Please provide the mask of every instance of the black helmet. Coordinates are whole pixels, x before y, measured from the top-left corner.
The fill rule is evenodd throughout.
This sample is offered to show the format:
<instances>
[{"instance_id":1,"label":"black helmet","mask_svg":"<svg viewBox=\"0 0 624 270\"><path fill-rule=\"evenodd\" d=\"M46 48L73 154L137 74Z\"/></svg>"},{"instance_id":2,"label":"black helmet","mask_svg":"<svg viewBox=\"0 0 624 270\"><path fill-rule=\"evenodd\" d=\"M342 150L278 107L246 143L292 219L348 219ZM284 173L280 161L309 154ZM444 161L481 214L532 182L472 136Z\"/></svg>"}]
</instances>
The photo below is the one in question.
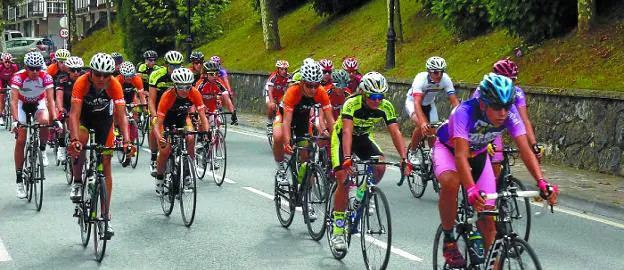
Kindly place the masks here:
<instances>
[{"instance_id":1,"label":"black helmet","mask_svg":"<svg viewBox=\"0 0 624 270\"><path fill-rule=\"evenodd\" d=\"M195 62L199 61L204 62L204 54L202 52L198 51L193 51L190 56L189 58L191 62Z\"/></svg>"},{"instance_id":2,"label":"black helmet","mask_svg":"<svg viewBox=\"0 0 624 270\"><path fill-rule=\"evenodd\" d=\"M153 58L158 58L158 55L156 51L152 50L148 50L143 53L143 57L144 59Z\"/></svg>"},{"instance_id":3,"label":"black helmet","mask_svg":"<svg viewBox=\"0 0 624 270\"><path fill-rule=\"evenodd\" d=\"M208 61L203 64L203 68L204 72L212 72L219 71L220 69L220 65L217 63L212 61Z\"/></svg>"}]
</instances>

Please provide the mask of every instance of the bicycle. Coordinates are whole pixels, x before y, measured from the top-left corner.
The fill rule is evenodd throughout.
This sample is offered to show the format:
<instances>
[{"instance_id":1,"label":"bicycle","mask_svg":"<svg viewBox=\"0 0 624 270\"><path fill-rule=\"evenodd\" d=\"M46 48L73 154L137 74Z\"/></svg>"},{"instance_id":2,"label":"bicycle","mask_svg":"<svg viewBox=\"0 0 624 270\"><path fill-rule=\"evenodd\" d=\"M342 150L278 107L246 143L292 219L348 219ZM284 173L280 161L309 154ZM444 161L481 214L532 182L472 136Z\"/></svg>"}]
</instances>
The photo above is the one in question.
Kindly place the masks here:
<instances>
[{"instance_id":1,"label":"bicycle","mask_svg":"<svg viewBox=\"0 0 624 270\"><path fill-rule=\"evenodd\" d=\"M93 232L93 242L94 254L96 261L101 262L105 254L107 242L113 236L107 233L110 219L110 209L107 208L108 202L108 191L106 186L106 182L103 170L103 152L123 150L123 147L107 147L95 144L95 132L91 129L89 131L89 143L81 148L88 152L83 169L83 179L86 180L81 189L82 199L75 203L74 217L76 217L80 227L82 244L85 248L88 244L91 236L91 232Z\"/></svg>"},{"instance_id":2,"label":"bicycle","mask_svg":"<svg viewBox=\"0 0 624 270\"><path fill-rule=\"evenodd\" d=\"M196 156L195 160L197 173L197 177L202 181L208 168L210 168L214 182L217 186L221 186L223 183L226 175L227 161L227 151L225 137L223 133L218 127L220 119L223 115L232 114L229 112L206 112L207 116L213 116L215 120L211 121L208 133L208 138L198 137L195 145L196 149ZM190 113L192 121L196 129L199 129L199 120L196 113Z\"/></svg>"},{"instance_id":3,"label":"bicycle","mask_svg":"<svg viewBox=\"0 0 624 270\"><path fill-rule=\"evenodd\" d=\"M416 164L413 164L413 168L412 173L401 180L407 179L408 184L410 191L415 198L421 198L425 191L428 182L432 183L433 190L438 194L440 190L440 185L435 175L433 167L432 152L431 145L430 148L425 148L425 142L428 137L435 137L435 135L427 135L419 142L415 152L416 157L420 162ZM442 123L429 124L429 128L437 130ZM412 145L410 143L407 148L409 153ZM403 183L403 180L396 184L400 187Z\"/></svg>"},{"instance_id":4,"label":"bicycle","mask_svg":"<svg viewBox=\"0 0 624 270\"><path fill-rule=\"evenodd\" d=\"M281 225L286 228L290 226L294 218L296 207L301 206L305 223L306 223L309 235L317 242L323 237L326 228L324 222L317 221L316 213L320 214L324 213L324 206L327 202L328 181L324 170L314 161L314 157L317 156L317 148L314 146L318 140L328 140L328 137L320 136L306 136L295 137L293 141L295 145L294 151L287 163L285 172L276 172L274 180L274 200L278 219ZM282 173L289 173L291 180L288 184L280 183L280 178ZM308 152L308 158L304 161L299 161L300 152L305 150ZM305 142L306 145L299 145L300 142ZM320 219L326 220L325 216Z\"/></svg>"},{"instance_id":5,"label":"bicycle","mask_svg":"<svg viewBox=\"0 0 624 270\"><path fill-rule=\"evenodd\" d=\"M18 123L18 128L24 128L28 129L28 135L29 137L26 142L22 176L27 196L27 202L31 202L34 194L36 210L40 211L42 207L43 193L43 183L45 179L43 161L43 156L45 153L40 150L40 138L39 129L54 126L52 125L42 125L37 123L31 124L33 115L28 113L27 117L26 124Z\"/></svg>"},{"instance_id":6,"label":"bicycle","mask_svg":"<svg viewBox=\"0 0 624 270\"><path fill-rule=\"evenodd\" d=\"M185 226L190 227L193 223L195 218L197 193L196 178L194 163L188 153L186 139L187 135L197 135L195 134L205 135L207 132L195 131L190 131L173 126L173 128L164 131L164 136L171 145L172 150L167 160L165 176L163 187L163 194L160 196L161 206L166 217L171 214L176 199L179 200L181 214Z\"/></svg>"},{"instance_id":7,"label":"bicycle","mask_svg":"<svg viewBox=\"0 0 624 270\"><path fill-rule=\"evenodd\" d=\"M496 232L495 240L484 255L481 255L470 240L470 236L476 229L477 218L472 208L468 204L465 192L461 192L458 210L458 216L454 227L459 250L467 261L466 267L461 269L494 269L498 263L500 269L505 269L504 265L509 265L507 269L541 269L541 265L534 251L530 245L513 231L512 224L513 219L510 215L510 209L508 209L508 201L517 198L525 198L539 196L539 191L517 191L517 188L514 187L497 193L486 194L486 199L496 200L496 209L479 213L478 217L485 216L493 216L495 220ZM433 269L452 269L447 266L442 253L443 232L441 224L436 231L433 249ZM511 266L514 260L517 264L517 267ZM527 256L525 259L523 255Z\"/></svg>"},{"instance_id":8,"label":"bicycle","mask_svg":"<svg viewBox=\"0 0 624 270\"><path fill-rule=\"evenodd\" d=\"M148 110L143 109L139 111L138 115L138 119L137 123L139 136L139 146L143 146L145 139L146 135L148 137L151 130L151 119Z\"/></svg>"},{"instance_id":9,"label":"bicycle","mask_svg":"<svg viewBox=\"0 0 624 270\"><path fill-rule=\"evenodd\" d=\"M352 236L360 233L360 243L365 265L367 269L386 269L389 261L392 241L392 231L391 216L389 208L389 204L385 195L380 188L376 185L374 175L374 165L388 165L401 167L400 162L390 162L380 161L381 156L372 156L369 160L353 161L354 166L361 164L364 165L364 177L351 176L347 181L357 181L356 186L365 185L366 189L362 201L358 203L354 203L355 198L350 197L348 207L345 213L345 229L347 246L350 246ZM327 231L327 238L332 255L339 260L343 259L347 255L347 250L343 251L338 251L332 246L333 228L334 221L333 219L334 195L336 191L337 185L334 181L331 187L329 197L330 198L325 212ZM377 252L373 252L373 248L382 248ZM375 257L380 257L379 262L374 261ZM388 238L384 240L379 239L384 235Z\"/></svg>"},{"instance_id":10,"label":"bicycle","mask_svg":"<svg viewBox=\"0 0 624 270\"><path fill-rule=\"evenodd\" d=\"M133 116L133 108L137 107L140 108L146 108L148 104L126 104L126 113L128 125L128 130L130 137L131 142L135 145L140 145L139 133L138 135L139 126ZM131 157L129 162L125 159L127 158L122 147L122 151L116 151L116 155L119 161L122 165L127 162L130 164L133 169L137 166L140 151L136 151L136 153ZM122 135L117 132L116 133L114 144L119 147L123 146L123 139Z\"/></svg>"},{"instance_id":11,"label":"bicycle","mask_svg":"<svg viewBox=\"0 0 624 270\"><path fill-rule=\"evenodd\" d=\"M4 125L6 129L6 130L10 130L10 123L12 122L11 105L10 101L11 99L11 88L6 87L8 88L4 88L0 89L0 94L5 94L5 98L4 102L5 108L4 112L1 112L4 120Z\"/></svg>"}]
</instances>

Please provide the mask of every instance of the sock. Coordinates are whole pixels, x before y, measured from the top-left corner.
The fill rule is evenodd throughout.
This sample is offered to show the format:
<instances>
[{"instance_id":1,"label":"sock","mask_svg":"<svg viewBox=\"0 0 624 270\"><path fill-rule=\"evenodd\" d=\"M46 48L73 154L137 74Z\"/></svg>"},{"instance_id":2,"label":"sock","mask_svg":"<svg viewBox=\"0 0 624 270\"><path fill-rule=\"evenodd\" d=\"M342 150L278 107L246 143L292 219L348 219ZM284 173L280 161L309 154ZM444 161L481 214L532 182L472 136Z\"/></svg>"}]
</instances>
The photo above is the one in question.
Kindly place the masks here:
<instances>
[{"instance_id":1,"label":"sock","mask_svg":"<svg viewBox=\"0 0 624 270\"><path fill-rule=\"evenodd\" d=\"M346 213L342 212L334 211L334 215L333 232L335 234L343 234L344 232L344 214Z\"/></svg>"},{"instance_id":2,"label":"sock","mask_svg":"<svg viewBox=\"0 0 624 270\"><path fill-rule=\"evenodd\" d=\"M157 157L157 151L151 151L151 161L156 161Z\"/></svg>"},{"instance_id":3,"label":"sock","mask_svg":"<svg viewBox=\"0 0 624 270\"><path fill-rule=\"evenodd\" d=\"M447 231L443 229L444 238L444 242L454 242L455 240L455 238L454 233L452 229Z\"/></svg>"},{"instance_id":4,"label":"sock","mask_svg":"<svg viewBox=\"0 0 624 270\"><path fill-rule=\"evenodd\" d=\"M16 183L21 183L22 181L22 169L20 168L21 169L16 169Z\"/></svg>"}]
</instances>

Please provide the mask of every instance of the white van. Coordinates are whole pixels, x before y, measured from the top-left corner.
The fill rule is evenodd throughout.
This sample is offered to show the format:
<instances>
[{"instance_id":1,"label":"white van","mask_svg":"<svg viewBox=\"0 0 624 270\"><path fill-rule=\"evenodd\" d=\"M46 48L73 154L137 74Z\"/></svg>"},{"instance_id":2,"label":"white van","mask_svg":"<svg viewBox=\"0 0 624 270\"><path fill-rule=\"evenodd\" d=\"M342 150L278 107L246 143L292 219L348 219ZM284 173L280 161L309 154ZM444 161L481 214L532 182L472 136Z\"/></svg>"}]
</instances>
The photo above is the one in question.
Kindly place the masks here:
<instances>
[{"instance_id":1,"label":"white van","mask_svg":"<svg viewBox=\"0 0 624 270\"><path fill-rule=\"evenodd\" d=\"M13 30L5 30L4 33L4 40L7 41L12 40L18 38L22 38L23 36L23 34L21 32Z\"/></svg>"}]
</instances>

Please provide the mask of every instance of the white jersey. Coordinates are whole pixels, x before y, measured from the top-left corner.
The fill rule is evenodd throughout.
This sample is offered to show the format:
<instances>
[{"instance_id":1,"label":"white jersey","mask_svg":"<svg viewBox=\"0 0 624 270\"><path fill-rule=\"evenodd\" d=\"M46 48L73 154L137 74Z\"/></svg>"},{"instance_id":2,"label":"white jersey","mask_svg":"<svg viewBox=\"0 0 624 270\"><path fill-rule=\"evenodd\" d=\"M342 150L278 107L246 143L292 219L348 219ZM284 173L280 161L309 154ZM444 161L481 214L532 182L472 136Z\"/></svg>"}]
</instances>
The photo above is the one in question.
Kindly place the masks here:
<instances>
[{"instance_id":1,"label":"white jersey","mask_svg":"<svg viewBox=\"0 0 624 270\"><path fill-rule=\"evenodd\" d=\"M421 93L423 96L423 100L421 105L426 106L432 104L435 100L435 98L440 91L444 90L449 96L455 94L455 90L452 82L449 76L444 72L439 83L432 82L429 78L428 72L422 72L417 74L415 78L411 87L407 93L407 101L413 103L413 94Z\"/></svg>"}]
</instances>

